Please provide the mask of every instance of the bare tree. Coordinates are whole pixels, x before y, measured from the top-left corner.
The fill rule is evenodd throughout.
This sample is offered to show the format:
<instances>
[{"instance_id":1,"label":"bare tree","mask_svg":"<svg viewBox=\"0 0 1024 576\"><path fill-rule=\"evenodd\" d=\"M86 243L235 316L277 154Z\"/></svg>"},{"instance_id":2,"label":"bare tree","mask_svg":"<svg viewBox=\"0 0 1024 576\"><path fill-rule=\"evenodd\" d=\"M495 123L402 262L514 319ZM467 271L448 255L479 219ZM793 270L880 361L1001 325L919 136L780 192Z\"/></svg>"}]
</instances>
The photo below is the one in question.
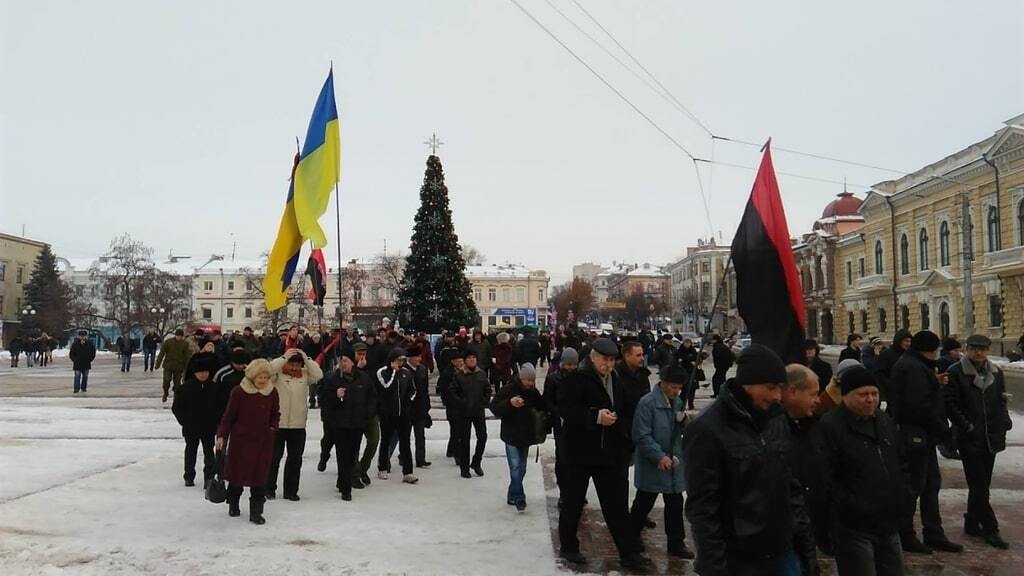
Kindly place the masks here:
<instances>
[{"instance_id":1,"label":"bare tree","mask_svg":"<svg viewBox=\"0 0 1024 576\"><path fill-rule=\"evenodd\" d=\"M558 312L560 317L570 309L578 319L589 312L595 301L593 286L585 279L577 277L571 281L555 288L552 292L550 300Z\"/></svg>"},{"instance_id":2,"label":"bare tree","mask_svg":"<svg viewBox=\"0 0 1024 576\"><path fill-rule=\"evenodd\" d=\"M473 246L468 244L462 244L461 247L462 254L465 261L466 265L479 266L486 264L486 257L477 249Z\"/></svg>"},{"instance_id":3,"label":"bare tree","mask_svg":"<svg viewBox=\"0 0 1024 576\"><path fill-rule=\"evenodd\" d=\"M133 240L130 235L126 234L112 240L107 254L98 258L89 271L95 288L99 290L106 309L88 313L95 318L106 320L116 325L122 334L128 333L132 327L141 324L145 319L145 314L140 301L144 292L140 289L139 279L154 269L155 265L152 259L153 250L140 241Z\"/></svg>"}]
</instances>

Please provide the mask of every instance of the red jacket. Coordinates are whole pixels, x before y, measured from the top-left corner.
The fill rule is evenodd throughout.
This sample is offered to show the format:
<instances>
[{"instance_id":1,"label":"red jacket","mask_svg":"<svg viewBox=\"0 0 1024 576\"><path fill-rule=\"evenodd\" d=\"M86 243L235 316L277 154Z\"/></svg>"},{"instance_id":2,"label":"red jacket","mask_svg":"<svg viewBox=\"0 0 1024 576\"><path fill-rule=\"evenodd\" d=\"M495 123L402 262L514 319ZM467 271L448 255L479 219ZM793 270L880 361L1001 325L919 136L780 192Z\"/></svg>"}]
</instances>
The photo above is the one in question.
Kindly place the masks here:
<instances>
[{"instance_id":1,"label":"red jacket","mask_svg":"<svg viewBox=\"0 0 1024 576\"><path fill-rule=\"evenodd\" d=\"M261 486L266 484L270 470L275 436L280 417L278 391L270 385L259 391L250 380L246 379L231 391L227 407L216 435L227 440L227 450L223 477L230 483L243 486Z\"/></svg>"}]
</instances>

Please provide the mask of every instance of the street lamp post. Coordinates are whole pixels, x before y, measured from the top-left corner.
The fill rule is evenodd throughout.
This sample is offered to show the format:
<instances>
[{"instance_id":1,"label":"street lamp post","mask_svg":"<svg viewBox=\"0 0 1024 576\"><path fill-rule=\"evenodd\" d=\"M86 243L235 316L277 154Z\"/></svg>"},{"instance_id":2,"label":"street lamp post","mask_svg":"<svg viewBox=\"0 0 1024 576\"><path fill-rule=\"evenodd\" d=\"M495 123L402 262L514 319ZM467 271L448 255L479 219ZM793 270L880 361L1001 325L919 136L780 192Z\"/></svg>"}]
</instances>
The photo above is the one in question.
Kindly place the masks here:
<instances>
[{"instance_id":1,"label":"street lamp post","mask_svg":"<svg viewBox=\"0 0 1024 576\"><path fill-rule=\"evenodd\" d=\"M151 307L150 312L155 315L158 314L160 315L158 324L157 328L160 333L162 338L165 325L166 316L165 318L166 309L162 307L157 307L153 306L155 307Z\"/></svg>"}]
</instances>

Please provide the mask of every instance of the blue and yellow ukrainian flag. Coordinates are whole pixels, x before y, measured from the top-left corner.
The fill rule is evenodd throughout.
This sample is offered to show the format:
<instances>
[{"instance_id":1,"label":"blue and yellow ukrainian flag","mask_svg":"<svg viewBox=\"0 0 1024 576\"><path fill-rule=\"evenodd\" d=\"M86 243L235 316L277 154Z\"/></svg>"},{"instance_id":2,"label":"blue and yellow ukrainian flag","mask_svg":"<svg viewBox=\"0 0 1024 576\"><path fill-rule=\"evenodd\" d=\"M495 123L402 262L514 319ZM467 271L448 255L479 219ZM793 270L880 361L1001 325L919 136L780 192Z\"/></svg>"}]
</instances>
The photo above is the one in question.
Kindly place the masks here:
<instances>
[{"instance_id":1,"label":"blue and yellow ukrainian flag","mask_svg":"<svg viewBox=\"0 0 1024 576\"><path fill-rule=\"evenodd\" d=\"M287 304L287 291L295 271L303 242L308 239L315 248L322 248L328 242L317 220L326 210L332 189L340 178L340 132L333 86L333 70L331 70L323 86L314 108L301 154L296 157L284 213L281 219L277 238L270 255L264 280L265 303L268 310L273 311Z\"/></svg>"}]
</instances>

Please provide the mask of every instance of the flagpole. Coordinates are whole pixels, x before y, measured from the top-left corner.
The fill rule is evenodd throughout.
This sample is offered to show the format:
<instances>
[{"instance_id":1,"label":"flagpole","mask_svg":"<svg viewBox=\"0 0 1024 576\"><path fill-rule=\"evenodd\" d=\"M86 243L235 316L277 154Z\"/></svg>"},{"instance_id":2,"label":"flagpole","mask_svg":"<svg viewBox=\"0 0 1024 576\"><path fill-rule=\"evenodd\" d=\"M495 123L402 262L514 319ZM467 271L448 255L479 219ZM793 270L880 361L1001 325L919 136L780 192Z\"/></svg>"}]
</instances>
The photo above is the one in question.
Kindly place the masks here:
<instances>
[{"instance_id":1,"label":"flagpole","mask_svg":"<svg viewBox=\"0 0 1024 576\"><path fill-rule=\"evenodd\" d=\"M717 289L714 302L710 312L709 325L713 324L714 315L718 305L719 300L730 270L732 259L731 252L728 259ZM725 329L725 315L723 312L722 325L723 333Z\"/></svg>"},{"instance_id":2,"label":"flagpole","mask_svg":"<svg viewBox=\"0 0 1024 576\"><path fill-rule=\"evenodd\" d=\"M338 316L339 328L342 328L342 319L343 314L342 305L342 261L341 244L340 221L340 201L339 186L337 181L335 185L336 205L336 233L338 272L338 296L339 300L338 307Z\"/></svg>"}]
</instances>

